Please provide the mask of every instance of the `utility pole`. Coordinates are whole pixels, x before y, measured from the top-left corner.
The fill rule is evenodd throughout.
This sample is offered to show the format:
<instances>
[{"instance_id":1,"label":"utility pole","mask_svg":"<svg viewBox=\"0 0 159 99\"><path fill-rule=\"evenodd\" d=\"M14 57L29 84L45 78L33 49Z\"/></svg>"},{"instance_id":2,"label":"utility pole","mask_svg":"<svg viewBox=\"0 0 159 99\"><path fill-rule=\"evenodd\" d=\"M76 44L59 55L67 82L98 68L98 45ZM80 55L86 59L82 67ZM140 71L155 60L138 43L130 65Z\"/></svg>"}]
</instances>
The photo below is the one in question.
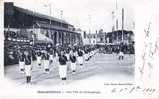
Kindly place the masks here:
<instances>
[{"instance_id":1,"label":"utility pole","mask_svg":"<svg viewBox=\"0 0 159 99\"><path fill-rule=\"evenodd\" d=\"M60 10L60 15L62 21L63 18L63 10Z\"/></svg>"},{"instance_id":2,"label":"utility pole","mask_svg":"<svg viewBox=\"0 0 159 99\"><path fill-rule=\"evenodd\" d=\"M124 42L124 8L122 8L122 42Z\"/></svg>"},{"instance_id":3,"label":"utility pole","mask_svg":"<svg viewBox=\"0 0 159 99\"><path fill-rule=\"evenodd\" d=\"M114 16L115 12L113 10L112 13L112 24L113 22L112 27L112 32L116 31L115 30L115 23L114 25L115 14Z\"/></svg>"},{"instance_id":4,"label":"utility pole","mask_svg":"<svg viewBox=\"0 0 159 99\"><path fill-rule=\"evenodd\" d=\"M117 0L116 1L116 9L115 13L116 17L115 15L116 19L116 32L118 29L118 5Z\"/></svg>"},{"instance_id":5,"label":"utility pole","mask_svg":"<svg viewBox=\"0 0 159 99\"><path fill-rule=\"evenodd\" d=\"M51 11L52 13L51 7L52 9L51 4L50 2L49 6L50 10L49 9L50 13L50 24L49 27L50 29L49 38L52 34L51 33L51 13L52 15Z\"/></svg>"},{"instance_id":6,"label":"utility pole","mask_svg":"<svg viewBox=\"0 0 159 99\"><path fill-rule=\"evenodd\" d=\"M63 15L63 10L60 10L60 14L61 20L61 27L62 29L62 25Z\"/></svg>"},{"instance_id":7,"label":"utility pole","mask_svg":"<svg viewBox=\"0 0 159 99\"><path fill-rule=\"evenodd\" d=\"M35 42L35 37L36 33L35 32L35 28L36 20L34 16L35 16L35 8L34 6L33 15L34 15L33 18L33 33L30 35L35 35L31 37L33 37L33 46ZM35 3L35 0L34 1Z\"/></svg>"},{"instance_id":8,"label":"utility pole","mask_svg":"<svg viewBox=\"0 0 159 99\"><path fill-rule=\"evenodd\" d=\"M46 5L44 5L44 7L48 7L49 9L49 17L50 15L49 20L49 38L51 35L51 23L52 11L52 4L50 3Z\"/></svg>"},{"instance_id":9,"label":"utility pole","mask_svg":"<svg viewBox=\"0 0 159 99\"><path fill-rule=\"evenodd\" d=\"M63 28L62 24L63 16L63 10L60 10L61 23L61 28ZM61 32L61 37L62 41L61 39L61 45L63 45L64 39L63 41L64 37L64 32Z\"/></svg>"},{"instance_id":10,"label":"utility pole","mask_svg":"<svg viewBox=\"0 0 159 99\"><path fill-rule=\"evenodd\" d=\"M91 15L88 15L89 21L89 25L90 23L89 28L89 42L91 45Z\"/></svg>"},{"instance_id":11,"label":"utility pole","mask_svg":"<svg viewBox=\"0 0 159 99\"><path fill-rule=\"evenodd\" d=\"M118 32L118 4L117 0L116 0L116 4L115 15L115 20L116 18L115 23L115 28L116 26L115 31L116 29L117 37L115 38L116 40L118 45L119 38L118 35L119 37Z\"/></svg>"}]
</instances>

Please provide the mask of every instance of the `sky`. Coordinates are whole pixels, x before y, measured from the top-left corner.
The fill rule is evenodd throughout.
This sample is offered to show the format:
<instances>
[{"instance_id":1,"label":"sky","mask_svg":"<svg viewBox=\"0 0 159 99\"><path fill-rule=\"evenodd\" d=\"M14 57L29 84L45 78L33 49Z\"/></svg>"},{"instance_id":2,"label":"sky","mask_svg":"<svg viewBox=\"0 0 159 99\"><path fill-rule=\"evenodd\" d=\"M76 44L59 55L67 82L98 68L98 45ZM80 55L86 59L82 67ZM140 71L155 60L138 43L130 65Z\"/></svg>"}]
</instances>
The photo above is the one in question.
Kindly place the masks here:
<instances>
[{"instance_id":1,"label":"sky","mask_svg":"<svg viewBox=\"0 0 159 99\"><path fill-rule=\"evenodd\" d=\"M112 19L112 11L114 11L116 7L116 0L4 0L7 1L13 1L16 6L20 6L20 7L35 11L43 14L50 15L50 6L45 6L51 4L51 16L58 18L61 18L73 25L77 28L81 28L83 31L87 31L87 33L90 29L93 34L96 30L98 30L102 29L106 32L110 32L112 29L113 20ZM138 1L136 0L117 0L118 7L118 11L119 17L118 16L119 24L119 29L121 29L121 9L124 8L125 15L124 18L125 18L124 23L124 29L128 30L132 30L133 28L134 17L133 8L134 1ZM61 11L63 11L63 13L62 18L61 15Z\"/></svg>"}]
</instances>

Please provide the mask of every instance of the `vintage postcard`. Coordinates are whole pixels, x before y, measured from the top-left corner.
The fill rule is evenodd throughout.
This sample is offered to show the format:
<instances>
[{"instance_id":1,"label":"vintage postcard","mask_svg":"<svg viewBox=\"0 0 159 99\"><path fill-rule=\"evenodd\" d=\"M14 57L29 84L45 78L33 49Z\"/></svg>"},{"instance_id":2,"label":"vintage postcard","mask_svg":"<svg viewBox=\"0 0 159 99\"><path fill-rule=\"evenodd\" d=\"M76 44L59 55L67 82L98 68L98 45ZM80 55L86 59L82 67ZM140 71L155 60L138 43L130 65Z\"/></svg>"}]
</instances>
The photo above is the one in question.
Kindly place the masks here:
<instances>
[{"instance_id":1,"label":"vintage postcard","mask_svg":"<svg viewBox=\"0 0 159 99\"><path fill-rule=\"evenodd\" d=\"M159 54L159 35L158 31L159 23L159 0L88 0L0 0L0 10L1 15L0 20L1 39L0 49L1 55L0 75L1 79L0 86L0 98L8 99L13 98L17 99L22 98L32 99L71 98L85 99L89 98L96 99L159 99L159 78L157 77L159 72L158 62Z\"/></svg>"}]
</instances>

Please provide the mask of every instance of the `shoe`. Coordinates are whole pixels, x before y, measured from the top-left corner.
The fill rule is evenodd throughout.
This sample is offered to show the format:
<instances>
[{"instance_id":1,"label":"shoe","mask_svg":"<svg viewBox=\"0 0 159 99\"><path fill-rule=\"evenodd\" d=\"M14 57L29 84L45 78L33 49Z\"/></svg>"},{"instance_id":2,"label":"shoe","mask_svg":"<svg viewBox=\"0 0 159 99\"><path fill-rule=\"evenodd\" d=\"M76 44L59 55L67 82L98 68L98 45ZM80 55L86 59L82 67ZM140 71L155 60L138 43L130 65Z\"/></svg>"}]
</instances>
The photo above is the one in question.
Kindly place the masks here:
<instances>
[{"instance_id":1,"label":"shoe","mask_svg":"<svg viewBox=\"0 0 159 99\"><path fill-rule=\"evenodd\" d=\"M72 73L75 74L76 72L77 71L73 70Z\"/></svg>"},{"instance_id":2,"label":"shoe","mask_svg":"<svg viewBox=\"0 0 159 99\"><path fill-rule=\"evenodd\" d=\"M21 68L20 73L25 73L24 69L22 69Z\"/></svg>"},{"instance_id":3,"label":"shoe","mask_svg":"<svg viewBox=\"0 0 159 99\"><path fill-rule=\"evenodd\" d=\"M27 76L26 78L26 82L28 85L31 81L31 76Z\"/></svg>"},{"instance_id":4,"label":"shoe","mask_svg":"<svg viewBox=\"0 0 159 99\"><path fill-rule=\"evenodd\" d=\"M46 72L49 72L49 69L45 69Z\"/></svg>"},{"instance_id":5,"label":"shoe","mask_svg":"<svg viewBox=\"0 0 159 99\"><path fill-rule=\"evenodd\" d=\"M66 76L65 78L62 78L62 80L66 80Z\"/></svg>"},{"instance_id":6,"label":"shoe","mask_svg":"<svg viewBox=\"0 0 159 99\"><path fill-rule=\"evenodd\" d=\"M24 72L24 69L20 69L21 72Z\"/></svg>"}]
</instances>

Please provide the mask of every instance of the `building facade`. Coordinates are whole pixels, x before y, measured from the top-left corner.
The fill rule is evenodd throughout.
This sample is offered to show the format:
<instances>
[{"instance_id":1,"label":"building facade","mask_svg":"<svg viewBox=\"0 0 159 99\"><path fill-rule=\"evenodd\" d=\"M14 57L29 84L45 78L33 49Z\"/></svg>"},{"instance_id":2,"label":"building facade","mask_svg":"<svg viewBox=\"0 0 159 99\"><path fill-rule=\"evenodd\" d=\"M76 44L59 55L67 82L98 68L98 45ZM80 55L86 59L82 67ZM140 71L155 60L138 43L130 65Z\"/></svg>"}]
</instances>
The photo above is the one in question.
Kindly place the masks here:
<instances>
[{"instance_id":1,"label":"building facade","mask_svg":"<svg viewBox=\"0 0 159 99\"><path fill-rule=\"evenodd\" d=\"M44 42L48 42L53 44L54 46L59 45L72 45L80 41L82 35L74 31L74 26L63 20L52 17L38 13L22 8L15 6L14 5L12 2L6 2L4 5L4 29L5 33L8 33L9 31L15 33L16 38L15 38L18 42L17 38L18 40L18 36L22 37L25 36L26 38L34 43ZM13 39L10 36L11 40ZM23 38L19 38L20 39L25 39ZM10 34L6 34L4 35L8 35ZM8 36L4 37L7 38L7 37Z\"/></svg>"},{"instance_id":2,"label":"building facade","mask_svg":"<svg viewBox=\"0 0 159 99\"><path fill-rule=\"evenodd\" d=\"M57 48L57 46L62 47L75 46L73 45L79 46L77 45L82 45L81 34L75 31L75 27L64 20L59 19L45 15L29 10L19 7L15 6L14 3L10 2L5 2L4 5L4 52L4 64L6 65L10 64L14 64L18 62L18 49L23 47L25 48L29 47L33 48L37 48L39 46L46 46L49 44L53 46L51 47Z\"/></svg>"},{"instance_id":3,"label":"building facade","mask_svg":"<svg viewBox=\"0 0 159 99\"><path fill-rule=\"evenodd\" d=\"M132 31L128 31L124 30L122 33L122 30L118 30L118 31L109 32L105 33L107 32L101 32L101 31L94 33L89 33L83 32L83 41L84 45L120 45L122 43L126 45L133 45L134 43L134 33Z\"/></svg>"}]
</instances>

